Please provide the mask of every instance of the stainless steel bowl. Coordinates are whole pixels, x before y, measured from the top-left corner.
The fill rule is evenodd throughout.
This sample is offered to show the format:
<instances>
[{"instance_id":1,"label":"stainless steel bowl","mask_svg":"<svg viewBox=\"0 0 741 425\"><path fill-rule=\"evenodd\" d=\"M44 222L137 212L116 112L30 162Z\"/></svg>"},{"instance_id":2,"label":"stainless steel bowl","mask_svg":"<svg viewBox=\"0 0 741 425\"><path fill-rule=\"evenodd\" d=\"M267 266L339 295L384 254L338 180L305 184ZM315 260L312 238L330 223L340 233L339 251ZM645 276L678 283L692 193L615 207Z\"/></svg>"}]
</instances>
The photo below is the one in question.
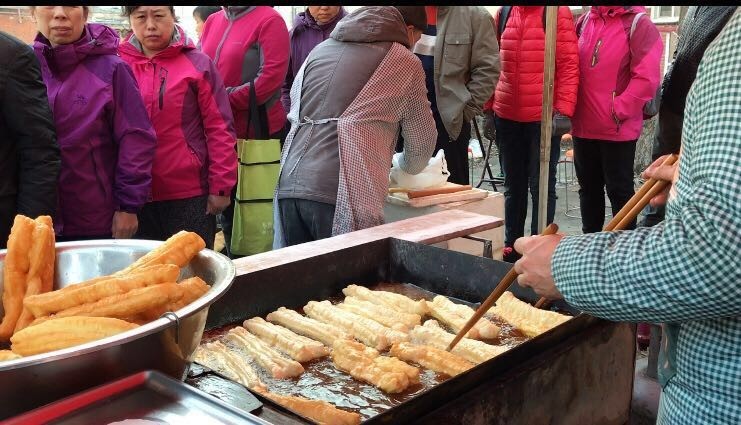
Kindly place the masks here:
<instances>
[{"instance_id":1,"label":"stainless steel bowl","mask_svg":"<svg viewBox=\"0 0 741 425\"><path fill-rule=\"evenodd\" d=\"M236 269L229 258L205 248L181 272L180 278L199 276L212 287L206 294L186 307L132 330L106 338L69 348L0 363L0 419L6 418L106 382L144 370L158 370L177 379L184 380L193 352L200 342L204 329L209 307L228 290L234 280ZM98 276L110 274L122 269L162 243L158 241L136 240L95 240L56 243L55 289ZM2 272L6 250L0 250L0 292L4 286Z\"/></svg>"}]
</instances>

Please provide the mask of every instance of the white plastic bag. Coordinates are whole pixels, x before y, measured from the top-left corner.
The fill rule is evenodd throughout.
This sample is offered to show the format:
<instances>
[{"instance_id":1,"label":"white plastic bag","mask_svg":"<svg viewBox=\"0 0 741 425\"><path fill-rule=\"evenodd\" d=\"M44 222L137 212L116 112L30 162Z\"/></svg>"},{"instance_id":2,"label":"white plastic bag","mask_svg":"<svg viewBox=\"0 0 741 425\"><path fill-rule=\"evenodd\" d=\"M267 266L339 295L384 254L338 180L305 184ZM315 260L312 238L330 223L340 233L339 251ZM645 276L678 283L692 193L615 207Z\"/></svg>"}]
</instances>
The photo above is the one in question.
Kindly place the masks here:
<instances>
[{"instance_id":1,"label":"white plastic bag","mask_svg":"<svg viewBox=\"0 0 741 425\"><path fill-rule=\"evenodd\" d=\"M441 148L435 156L430 159L427 166L418 175L412 175L402 171L399 165L399 161L401 153L394 154L392 160L392 166L389 177L390 181L392 187L398 187L416 190L443 186L447 181L449 174L444 156L444 152Z\"/></svg>"}]
</instances>

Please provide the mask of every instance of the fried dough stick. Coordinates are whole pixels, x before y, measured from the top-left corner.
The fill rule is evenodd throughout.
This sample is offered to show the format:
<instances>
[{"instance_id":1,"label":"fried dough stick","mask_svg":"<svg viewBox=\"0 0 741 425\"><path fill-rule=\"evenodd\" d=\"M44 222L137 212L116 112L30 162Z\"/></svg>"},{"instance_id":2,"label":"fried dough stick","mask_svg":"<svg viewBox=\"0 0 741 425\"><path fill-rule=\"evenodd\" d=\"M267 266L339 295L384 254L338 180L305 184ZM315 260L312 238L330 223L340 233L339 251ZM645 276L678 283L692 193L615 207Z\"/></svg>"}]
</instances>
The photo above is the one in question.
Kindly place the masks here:
<instances>
[{"instance_id":1,"label":"fried dough stick","mask_svg":"<svg viewBox=\"0 0 741 425\"><path fill-rule=\"evenodd\" d=\"M337 339L351 339L352 336L339 328L307 317L303 316L297 312L281 306L279 309L266 315L268 321L282 326L331 347Z\"/></svg>"},{"instance_id":2,"label":"fried dough stick","mask_svg":"<svg viewBox=\"0 0 741 425\"><path fill-rule=\"evenodd\" d=\"M358 425L362 419L358 413L348 412L338 408L328 402L320 400L312 400L301 397L281 395L267 391L256 391L267 398L312 420L321 425Z\"/></svg>"},{"instance_id":3,"label":"fried dough stick","mask_svg":"<svg viewBox=\"0 0 741 425\"><path fill-rule=\"evenodd\" d=\"M37 317L49 315L77 306L98 301L109 296L124 294L131 290L168 282L175 282L179 276L180 270L176 265L168 264L163 264L140 268L127 275L117 276L109 276L86 286L73 285L68 289L54 291L44 294L30 296L24 300L24 305Z\"/></svg>"},{"instance_id":4,"label":"fried dough stick","mask_svg":"<svg viewBox=\"0 0 741 425\"><path fill-rule=\"evenodd\" d=\"M346 341L338 340L333 347L331 355L333 361L337 368L349 374L354 378L371 384L388 393L396 393L403 392L413 383L419 382L419 369L392 357L384 357L379 355L378 351L355 341Z\"/></svg>"},{"instance_id":5,"label":"fried dough stick","mask_svg":"<svg viewBox=\"0 0 741 425\"><path fill-rule=\"evenodd\" d=\"M423 316L428 312L425 300L420 300L416 301L403 295L387 291L371 290L365 287L352 284L343 289L343 293L347 296L353 296L377 304L381 304L396 310L408 313L416 314Z\"/></svg>"},{"instance_id":6,"label":"fried dough stick","mask_svg":"<svg viewBox=\"0 0 741 425\"><path fill-rule=\"evenodd\" d=\"M255 317L248 320L244 321L243 326L250 332L255 335L268 344L289 355L290 357L299 362L307 362L325 356L329 355L329 349L321 343L297 334L283 327L267 322L259 317Z\"/></svg>"},{"instance_id":7,"label":"fried dough stick","mask_svg":"<svg viewBox=\"0 0 741 425\"><path fill-rule=\"evenodd\" d=\"M498 299L495 306L488 310L487 314L496 316L523 332L527 337L534 337L551 329L571 319L572 317L555 312L536 308L527 303L516 298L511 292L507 291Z\"/></svg>"},{"instance_id":8,"label":"fried dough stick","mask_svg":"<svg viewBox=\"0 0 741 425\"><path fill-rule=\"evenodd\" d=\"M252 334L242 327L238 326L230 330L226 335L226 339L232 342L239 348L244 350L250 355L254 357L258 364L269 372L274 378L281 379L299 376L304 372L304 368L296 361L284 358L280 353Z\"/></svg>"},{"instance_id":9,"label":"fried dough stick","mask_svg":"<svg viewBox=\"0 0 741 425\"><path fill-rule=\"evenodd\" d=\"M264 390L266 387L252 367L240 356L230 351L224 344L218 341L202 344L196 349L194 359L197 362L243 385L248 388L256 390Z\"/></svg>"},{"instance_id":10,"label":"fried dough stick","mask_svg":"<svg viewBox=\"0 0 741 425\"><path fill-rule=\"evenodd\" d=\"M33 241L30 251L28 253L30 265L29 271L26 282L26 292L24 297L24 301L30 297L50 291L53 287L54 269L56 253L55 246L55 238L50 216L40 216L35 221L35 225L32 237ZM22 312L16 324L14 332L17 332L31 324L35 317L29 309L24 305Z\"/></svg>"},{"instance_id":11,"label":"fried dough stick","mask_svg":"<svg viewBox=\"0 0 741 425\"><path fill-rule=\"evenodd\" d=\"M14 334L11 338L11 350L18 355L25 356L48 352L81 344L114 335L137 327L137 325L118 319L106 317L84 317L75 316L49 320L34 326L30 326Z\"/></svg>"},{"instance_id":12,"label":"fried dough stick","mask_svg":"<svg viewBox=\"0 0 741 425\"><path fill-rule=\"evenodd\" d=\"M439 295L434 297L433 301L427 303L431 315L452 328L455 332L459 332L475 312L472 308L464 305L454 303L444 296ZM497 337L500 331L499 327L493 323L487 320L482 318L473 326L466 336L473 339L492 339Z\"/></svg>"},{"instance_id":13,"label":"fried dough stick","mask_svg":"<svg viewBox=\"0 0 741 425\"><path fill-rule=\"evenodd\" d=\"M128 274L133 270L146 266L161 264L173 264L181 268L188 264L196 254L206 247L205 242L197 233L185 231L180 231L166 240L164 243L143 256L126 268L114 274L117 276Z\"/></svg>"},{"instance_id":14,"label":"fried dough stick","mask_svg":"<svg viewBox=\"0 0 741 425\"><path fill-rule=\"evenodd\" d=\"M174 312L188 305L205 294L211 287L198 276L186 279L178 283L183 292L183 296L179 299L141 313L134 322L138 321L149 322L157 319L165 313L169 311Z\"/></svg>"},{"instance_id":15,"label":"fried dough stick","mask_svg":"<svg viewBox=\"0 0 741 425\"><path fill-rule=\"evenodd\" d=\"M81 316L127 318L136 316L151 309L155 309L171 302L179 300L183 295L183 289L176 283L170 282L134 289L126 293L103 298L93 303L87 303L63 310L52 316L46 316L38 318L34 321L34 325L51 319L73 316Z\"/></svg>"},{"instance_id":16,"label":"fried dough stick","mask_svg":"<svg viewBox=\"0 0 741 425\"><path fill-rule=\"evenodd\" d=\"M479 364L508 350L508 347L492 345L465 337L453 348L452 353L457 355L475 364ZM435 320L428 320L421 326L417 326L410 332L411 342L415 344L424 345L428 345L442 350L446 350L449 343L453 340L455 336L441 328Z\"/></svg>"},{"instance_id":17,"label":"fried dough stick","mask_svg":"<svg viewBox=\"0 0 741 425\"><path fill-rule=\"evenodd\" d=\"M325 300L320 302L315 301L311 301L303 308L308 316L317 320L337 326L350 333L356 338L367 345L375 348L379 350L384 350L389 347L392 343L404 341L408 341L408 335L402 332L391 329L371 319L357 315L333 306L330 302Z\"/></svg>"},{"instance_id":18,"label":"fried dough stick","mask_svg":"<svg viewBox=\"0 0 741 425\"><path fill-rule=\"evenodd\" d=\"M407 362L413 362L436 372L442 373L452 377L464 372L473 367L474 364L460 356L441 349L426 345L413 345L407 342L401 342L393 345L389 352L393 356Z\"/></svg>"},{"instance_id":19,"label":"fried dough stick","mask_svg":"<svg viewBox=\"0 0 741 425\"><path fill-rule=\"evenodd\" d=\"M16 215L7 244L7 252L4 263L3 272L3 284L4 288L2 298L4 313L3 319L0 325L0 341L8 341L13 334L19 318L23 310L23 299L26 293L26 282L30 266L30 260L28 254L32 246L32 238L36 223L31 219L22 215Z\"/></svg>"},{"instance_id":20,"label":"fried dough stick","mask_svg":"<svg viewBox=\"0 0 741 425\"><path fill-rule=\"evenodd\" d=\"M337 307L355 314L369 318L395 330L407 332L417 325L421 325L421 316L417 314L402 312L385 306L385 305L372 303L353 296L347 296Z\"/></svg>"}]
</instances>

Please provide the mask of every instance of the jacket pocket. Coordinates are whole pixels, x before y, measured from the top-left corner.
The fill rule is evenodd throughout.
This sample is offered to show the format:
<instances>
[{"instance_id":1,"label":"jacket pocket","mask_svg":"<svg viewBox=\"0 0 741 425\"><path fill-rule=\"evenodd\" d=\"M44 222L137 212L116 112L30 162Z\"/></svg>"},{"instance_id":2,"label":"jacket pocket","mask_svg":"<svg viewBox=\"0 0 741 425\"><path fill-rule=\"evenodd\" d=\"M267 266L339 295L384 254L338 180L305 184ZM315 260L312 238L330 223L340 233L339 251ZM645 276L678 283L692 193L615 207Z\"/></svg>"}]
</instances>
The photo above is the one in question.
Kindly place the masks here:
<instances>
[{"instance_id":1,"label":"jacket pocket","mask_svg":"<svg viewBox=\"0 0 741 425\"><path fill-rule=\"evenodd\" d=\"M471 53L471 35L468 33L449 33L445 35L444 42L444 50L443 54L446 59L454 59L456 60L470 57Z\"/></svg>"},{"instance_id":2,"label":"jacket pocket","mask_svg":"<svg viewBox=\"0 0 741 425\"><path fill-rule=\"evenodd\" d=\"M611 108L610 106L611 115L612 119L615 124L616 128L616 132L620 132L621 122L616 113L615 106L615 101L616 93L614 90L612 93Z\"/></svg>"},{"instance_id":3,"label":"jacket pocket","mask_svg":"<svg viewBox=\"0 0 741 425\"><path fill-rule=\"evenodd\" d=\"M105 166L101 157L100 146L95 144L93 140L88 140L90 151L90 156L93 169L93 174L97 185L103 199L107 201L111 196L112 189L107 181L104 181L102 174Z\"/></svg>"}]
</instances>

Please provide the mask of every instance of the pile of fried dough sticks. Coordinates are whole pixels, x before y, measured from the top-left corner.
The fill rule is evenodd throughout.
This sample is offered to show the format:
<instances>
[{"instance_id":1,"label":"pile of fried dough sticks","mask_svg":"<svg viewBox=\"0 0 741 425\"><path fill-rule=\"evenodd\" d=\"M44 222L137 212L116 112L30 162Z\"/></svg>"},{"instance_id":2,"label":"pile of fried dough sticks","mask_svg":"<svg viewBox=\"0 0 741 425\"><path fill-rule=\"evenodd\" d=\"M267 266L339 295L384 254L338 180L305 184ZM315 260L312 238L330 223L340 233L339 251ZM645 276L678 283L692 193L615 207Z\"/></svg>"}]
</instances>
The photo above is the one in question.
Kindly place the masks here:
<instances>
[{"instance_id":1,"label":"pile of fried dough sticks","mask_svg":"<svg viewBox=\"0 0 741 425\"><path fill-rule=\"evenodd\" d=\"M48 216L41 216L34 220L22 215L16 215L12 228L3 267L3 286L2 299L4 315L0 324L0 344L10 342L10 350L0 350L0 361L10 360L69 347L103 338L132 329L158 318L167 311L175 311L191 303L206 293L211 287L197 276L177 282L181 268L187 265L205 246L203 239L195 233L182 230L126 268L110 275L98 277L53 291L56 253L52 219Z\"/></svg>"}]
</instances>

